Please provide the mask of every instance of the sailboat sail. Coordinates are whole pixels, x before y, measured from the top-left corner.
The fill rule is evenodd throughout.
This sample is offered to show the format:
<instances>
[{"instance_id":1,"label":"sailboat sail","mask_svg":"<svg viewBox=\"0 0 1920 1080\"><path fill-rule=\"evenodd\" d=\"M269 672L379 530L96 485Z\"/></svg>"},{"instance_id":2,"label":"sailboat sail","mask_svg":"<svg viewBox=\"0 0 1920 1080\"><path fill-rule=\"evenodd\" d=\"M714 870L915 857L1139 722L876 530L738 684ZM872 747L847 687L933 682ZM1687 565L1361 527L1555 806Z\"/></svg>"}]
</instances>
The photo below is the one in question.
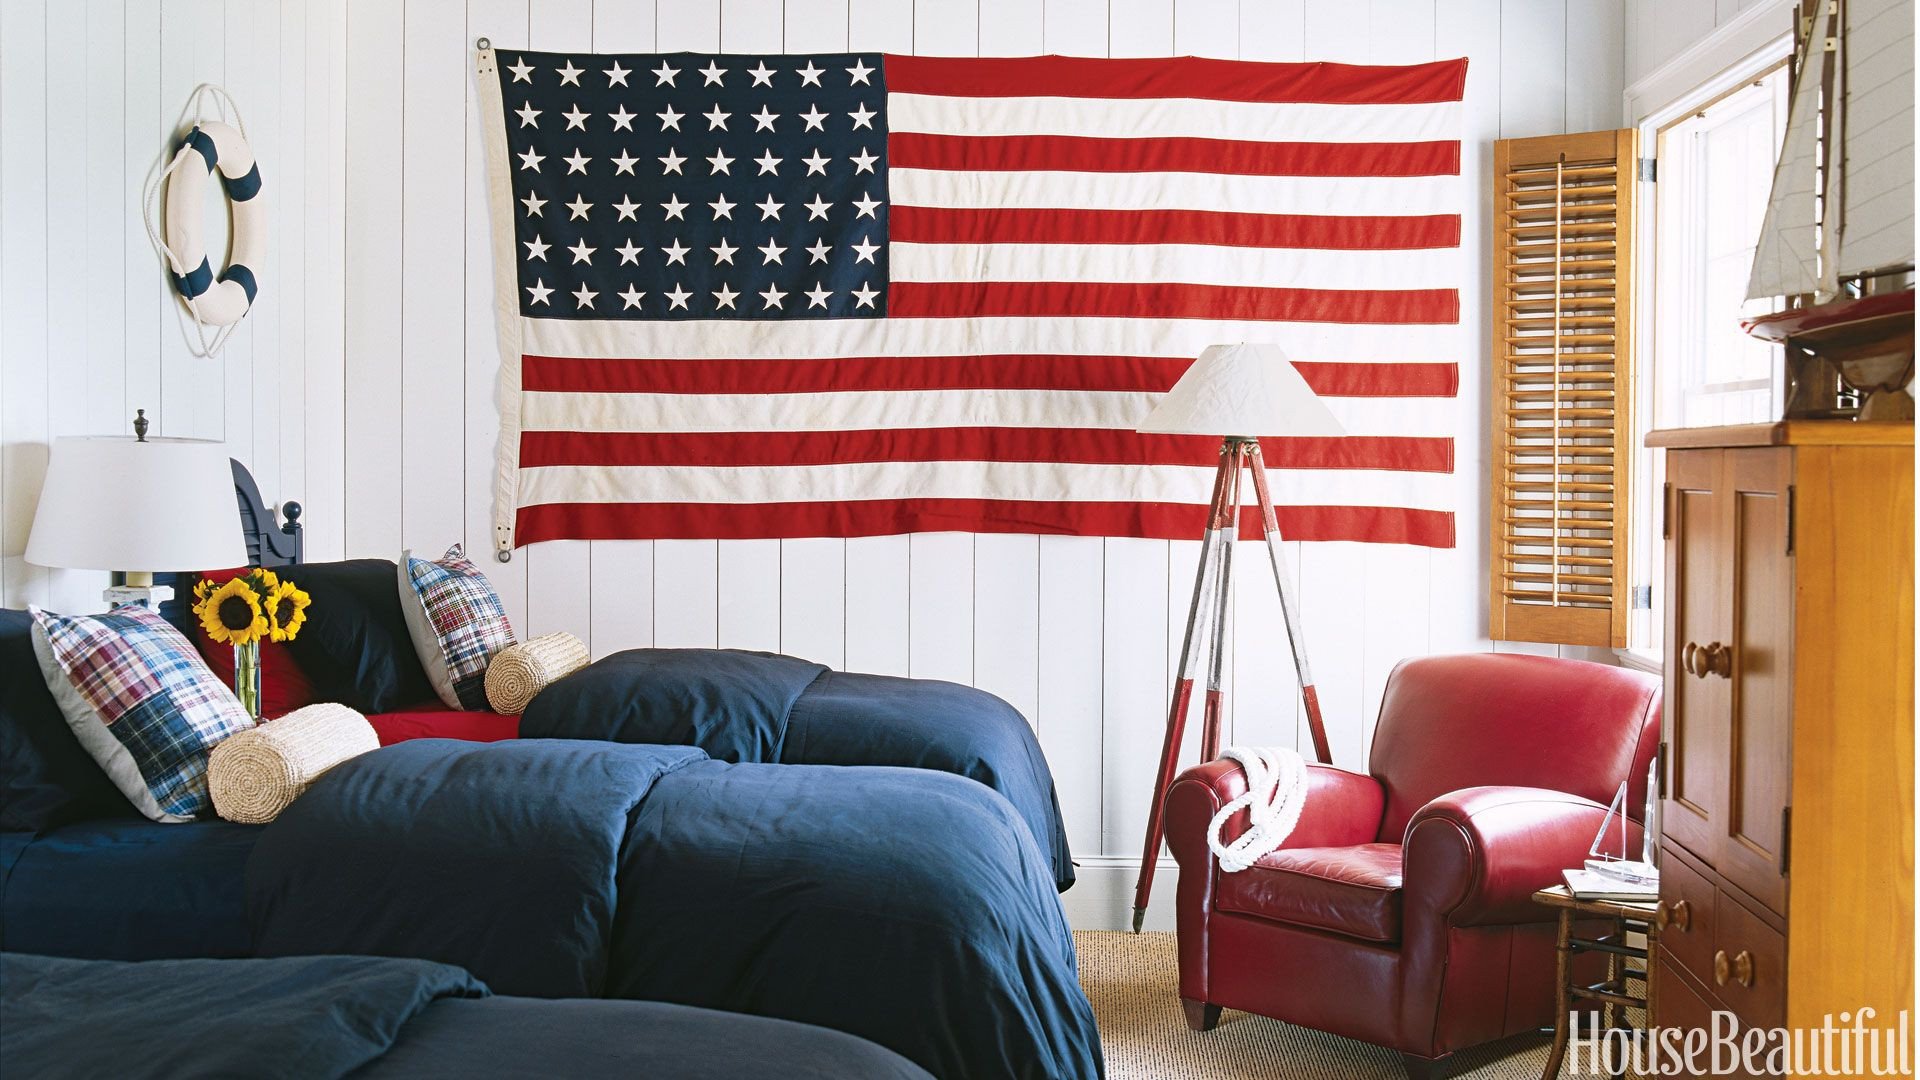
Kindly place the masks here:
<instances>
[{"instance_id":1,"label":"sailboat sail","mask_svg":"<svg viewBox=\"0 0 1920 1080\"><path fill-rule=\"evenodd\" d=\"M1814 293L1819 287L1818 235L1816 225L1816 200L1819 106L1823 44L1831 24L1824 5L1796 60L1795 89L1780 158L1776 167L1761 234L1757 245L1747 293L1747 299Z\"/></svg>"},{"instance_id":2,"label":"sailboat sail","mask_svg":"<svg viewBox=\"0 0 1920 1080\"><path fill-rule=\"evenodd\" d=\"M1914 147L1913 0L1848 0L1845 6L1847 27L1843 51L1845 100L1843 186L1840 200L1844 213L1839 234L1838 275L1847 277L1914 263Z\"/></svg>"}]
</instances>

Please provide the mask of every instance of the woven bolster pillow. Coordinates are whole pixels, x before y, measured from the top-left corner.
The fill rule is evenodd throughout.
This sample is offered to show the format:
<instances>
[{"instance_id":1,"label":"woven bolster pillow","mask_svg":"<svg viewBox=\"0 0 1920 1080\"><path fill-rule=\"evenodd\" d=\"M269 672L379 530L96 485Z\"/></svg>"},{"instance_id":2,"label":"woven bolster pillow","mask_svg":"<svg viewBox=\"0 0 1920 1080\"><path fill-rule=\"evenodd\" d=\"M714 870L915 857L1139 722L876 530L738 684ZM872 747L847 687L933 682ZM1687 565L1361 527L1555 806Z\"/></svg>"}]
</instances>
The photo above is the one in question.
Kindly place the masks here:
<instances>
[{"instance_id":1,"label":"woven bolster pillow","mask_svg":"<svg viewBox=\"0 0 1920 1080\"><path fill-rule=\"evenodd\" d=\"M536 695L549 685L589 664L590 656L586 645L571 633L557 632L540 636L501 650L491 657L485 675L485 689L489 703L496 712L505 715L520 715Z\"/></svg>"},{"instance_id":2,"label":"woven bolster pillow","mask_svg":"<svg viewBox=\"0 0 1920 1080\"><path fill-rule=\"evenodd\" d=\"M223 740L210 751L208 781L215 809L222 819L255 825L272 821L323 773L346 760L379 748L377 734L361 713L340 704L325 703L308 706Z\"/></svg>"}]
</instances>

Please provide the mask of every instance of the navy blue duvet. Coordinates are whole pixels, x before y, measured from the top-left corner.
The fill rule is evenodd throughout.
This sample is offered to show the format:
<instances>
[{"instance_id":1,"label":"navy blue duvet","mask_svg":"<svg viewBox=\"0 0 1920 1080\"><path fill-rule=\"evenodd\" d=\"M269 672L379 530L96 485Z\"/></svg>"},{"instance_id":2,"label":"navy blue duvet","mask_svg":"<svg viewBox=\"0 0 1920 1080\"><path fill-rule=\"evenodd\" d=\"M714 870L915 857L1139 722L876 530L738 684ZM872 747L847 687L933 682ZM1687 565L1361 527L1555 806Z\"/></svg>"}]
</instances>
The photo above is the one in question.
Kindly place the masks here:
<instances>
[{"instance_id":1,"label":"navy blue duvet","mask_svg":"<svg viewBox=\"0 0 1920 1080\"><path fill-rule=\"evenodd\" d=\"M521 738L564 738L697 747L719 761L823 765L875 765L928 769L969 777L1001 792L1015 808L1047 857L1058 889L1072 885L1074 872L1050 771L1030 726L1014 707L988 692L947 682L833 671L822 665L779 654L718 649L638 649L612 654L541 691L528 706L519 724Z\"/></svg>"},{"instance_id":2,"label":"navy blue duvet","mask_svg":"<svg viewBox=\"0 0 1920 1080\"><path fill-rule=\"evenodd\" d=\"M346 956L115 963L0 954L0 1061L9 1076L163 1078L188 1076L456 1080L490 1077L564 1076L578 1080L644 1077L708 1080L777 1076L787 1080L928 1080L928 1074L890 1051L845 1034L793 1023L650 1002L534 999L496 996L462 969L424 961Z\"/></svg>"},{"instance_id":3,"label":"navy blue duvet","mask_svg":"<svg viewBox=\"0 0 1920 1080\"><path fill-rule=\"evenodd\" d=\"M261 835L248 867L248 908L259 955L350 953L417 957L462 965L500 993L541 997L608 997L659 1000L811 1023L869 1039L944 1077L1099 1077L1103 1063L1091 1009L1078 983L1073 944L1056 896L1051 864L1007 799L970 779L922 770L725 763L692 748L525 739L488 745L421 739L357 758L328 773Z\"/></svg>"}]
</instances>

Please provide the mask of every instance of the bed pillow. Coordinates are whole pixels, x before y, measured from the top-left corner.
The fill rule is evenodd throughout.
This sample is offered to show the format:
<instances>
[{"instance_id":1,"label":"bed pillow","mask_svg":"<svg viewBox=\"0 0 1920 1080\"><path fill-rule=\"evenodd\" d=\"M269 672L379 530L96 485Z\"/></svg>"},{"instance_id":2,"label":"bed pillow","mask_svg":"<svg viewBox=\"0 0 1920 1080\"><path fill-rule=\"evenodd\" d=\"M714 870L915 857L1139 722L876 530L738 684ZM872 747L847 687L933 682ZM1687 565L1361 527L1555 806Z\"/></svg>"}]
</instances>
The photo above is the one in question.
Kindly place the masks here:
<instances>
[{"instance_id":1,"label":"bed pillow","mask_svg":"<svg viewBox=\"0 0 1920 1080\"><path fill-rule=\"evenodd\" d=\"M389 712L413 707L435 699L435 691L415 653L395 586L395 563L381 558L276 567L275 574L307 591L311 599L304 628L287 646L290 654L314 686L314 700L343 704L366 714Z\"/></svg>"},{"instance_id":2,"label":"bed pillow","mask_svg":"<svg viewBox=\"0 0 1920 1080\"><path fill-rule=\"evenodd\" d=\"M177 629L146 607L127 606L99 616L61 616L34 607L33 644L43 678L78 740L135 808L157 822L188 822L211 809L207 780L208 754L215 743L255 726L230 689L219 681Z\"/></svg>"},{"instance_id":3,"label":"bed pillow","mask_svg":"<svg viewBox=\"0 0 1920 1080\"><path fill-rule=\"evenodd\" d=\"M0 609L0 832L36 831L76 821L131 815L133 809L75 737L42 676L33 645L34 619L26 610Z\"/></svg>"},{"instance_id":4,"label":"bed pillow","mask_svg":"<svg viewBox=\"0 0 1920 1080\"><path fill-rule=\"evenodd\" d=\"M461 545L455 543L439 560L427 561L403 552L398 571L399 594L414 649L440 699L451 708L473 711L490 711L483 680L492 655L516 643L499 597L484 574L465 556Z\"/></svg>"},{"instance_id":5,"label":"bed pillow","mask_svg":"<svg viewBox=\"0 0 1920 1080\"><path fill-rule=\"evenodd\" d=\"M281 717L319 701L312 683L292 655L289 643L262 639L259 643L260 682L261 686L260 712L263 718ZM199 619L193 619L189 637L211 671L227 685L233 686L235 664L234 647L213 642ZM250 567L200 573L201 580L223 583L248 572Z\"/></svg>"}]
</instances>

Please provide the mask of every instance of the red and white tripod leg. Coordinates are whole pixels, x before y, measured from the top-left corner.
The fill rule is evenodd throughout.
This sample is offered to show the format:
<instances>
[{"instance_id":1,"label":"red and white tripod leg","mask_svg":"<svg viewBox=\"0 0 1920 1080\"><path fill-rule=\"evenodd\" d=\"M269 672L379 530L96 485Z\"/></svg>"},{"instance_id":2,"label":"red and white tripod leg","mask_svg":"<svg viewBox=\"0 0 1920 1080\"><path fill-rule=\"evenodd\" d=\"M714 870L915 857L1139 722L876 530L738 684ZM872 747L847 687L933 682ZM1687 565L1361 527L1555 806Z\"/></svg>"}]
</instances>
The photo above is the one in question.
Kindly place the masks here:
<instances>
[{"instance_id":1,"label":"red and white tripod leg","mask_svg":"<svg viewBox=\"0 0 1920 1080\"><path fill-rule=\"evenodd\" d=\"M1218 536L1218 571L1214 579L1211 606L1212 624L1207 662L1208 678L1205 698L1200 763L1211 761L1219 756L1223 699L1222 676L1226 637L1226 622L1230 592L1232 559L1239 531L1241 494L1241 466L1249 460L1245 443L1237 443L1233 457L1233 473L1227 489L1225 523Z\"/></svg>"},{"instance_id":2,"label":"red and white tripod leg","mask_svg":"<svg viewBox=\"0 0 1920 1080\"><path fill-rule=\"evenodd\" d=\"M1290 647L1297 673L1316 758L1320 763L1330 764L1332 760L1319 702L1311 673L1295 599L1292 594L1275 511L1269 491L1263 461L1258 444L1252 446L1250 467L1273 572L1279 595Z\"/></svg>"},{"instance_id":3,"label":"red and white tripod leg","mask_svg":"<svg viewBox=\"0 0 1920 1080\"><path fill-rule=\"evenodd\" d=\"M1225 443L1216 476L1183 641L1182 650L1150 807L1141 865L1136 882L1132 928L1138 933L1143 923L1163 834L1164 796L1173 781L1198 664L1195 652L1198 641L1196 631L1211 620L1209 612L1203 611L1209 596L1223 529L1230 469L1237 468L1238 456Z\"/></svg>"}]
</instances>

